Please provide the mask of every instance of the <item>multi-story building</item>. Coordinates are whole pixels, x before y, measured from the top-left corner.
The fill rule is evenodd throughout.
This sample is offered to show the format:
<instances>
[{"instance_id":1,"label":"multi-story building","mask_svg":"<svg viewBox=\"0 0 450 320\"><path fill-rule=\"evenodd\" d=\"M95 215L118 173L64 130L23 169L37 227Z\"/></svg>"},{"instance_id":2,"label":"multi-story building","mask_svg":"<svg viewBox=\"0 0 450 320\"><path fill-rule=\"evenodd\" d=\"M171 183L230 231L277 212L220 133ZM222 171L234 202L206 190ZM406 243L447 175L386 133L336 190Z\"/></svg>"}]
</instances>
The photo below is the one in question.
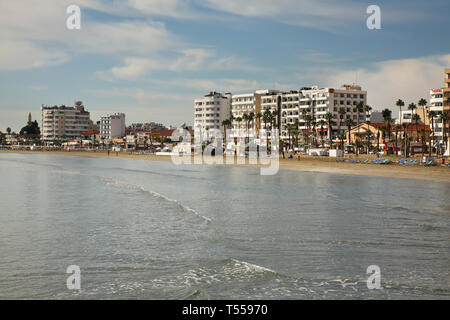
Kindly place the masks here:
<instances>
[{"instance_id":1,"label":"multi-story building","mask_svg":"<svg viewBox=\"0 0 450 320\"><path fill-rule=\"evenodd\" d=\"M120 138L125 136L125 132L126 128L125 123L125 113L116 113L102 117L101 116L100 125L100 135L103 140L109 141L115 138Z\"/></svg>"},{"instance_id":2,"label":"multi-story building","mask_svg":"<svg viewBox=\"0 0 450 320\"><path fill-rule=\"evenodd\" d=\"M47 141L66 139L73 139L81 136L81 133L85 132L91 129L93 125L92 121L90 119L90 113L84 109L82 102L78 100L73 107L59 106L54 106L52 107L41 105L42 125L42 140Z\"/></svg>"},{"instance_id":3,"label":"multi-story building","mask_svg":"<svg viewBox=\"0 0 450 320\"><path fill-rule=\"evenodd\" d=\"M203 97L204 98L194 100L194 128L199 129L203 131L207 131L211 129L219 129L223 131L222 122L223 121L231 117L231 99L232 101L231 93L222 94L217 92L211 92Z\"/></svg>"},{"instance_id":4,"label":"multi-story building","mask_svg":"<svg viewBox=\"0 0 450 320\"><path fill-rule=\"evenodd\" d=\"M444 110L444 103L443 90L445 90L441 88L439 89L434 89L430 90L430 106L428 110L433 111L437 114L441 114ZM433 119L429 119L430 124L430 126L434 132L433 132L435 139L442 142L443 140L443 125L442 120L438 117L430 121Z\"/></svg>"},{"instance_id":5,"label":"multi-story building","mask_svg":"<svg viewBox=\"0 0 450 320\"><path fill-rule=\"evenodd\" d=\"M329 88L320 88L316 86L310 87L303 87L298 91L294 91L278 93L271 93L263 96L261 105L263 112L266 110L277 111L277 124L281 138L286 139L289 134L288 126L298 122L298 130L305 130L311 129L305 120L306 115L310 115L312 121L318 122L322 120L326 121L325 115L329 112L333 115L333 120L336 124L331 127L332 138L337 138L339 127L342 133L346 130L345 119L352 119L355 123L367 121L366 112L358 112L356 105L362 103L365 107L367 99L367 92L361 90L361 86L351 85L343 85L339 89ZM324 136L328 135L328 123L324 127ZM346 113L342 115L338 114L341 107ZM320 130L318 125L315 129Z\"/></svg>"},{"instance_id":6,"label":"multi-story building","mask_svg":"<svg viewBox=\"0 0 450 320\"><path fill-rule=\"evenodd\" d=\"M253 93L233 95L232 98L232 102L231 111L234 119L232 125L233 129L238 130L247 130L247 125L249 125L249 134L250 136L260 128L261 128L261 119L257 119L257 115L263 111L262 106L262 96L274 93L280 92L276 90L270 90L266 89L264 90L258 90ZM247 124L244 119L244 114L250 115L252 112L254 117L251 122ZM242 121L237 121L240 119Z\"/></svg>"}]
</instances>

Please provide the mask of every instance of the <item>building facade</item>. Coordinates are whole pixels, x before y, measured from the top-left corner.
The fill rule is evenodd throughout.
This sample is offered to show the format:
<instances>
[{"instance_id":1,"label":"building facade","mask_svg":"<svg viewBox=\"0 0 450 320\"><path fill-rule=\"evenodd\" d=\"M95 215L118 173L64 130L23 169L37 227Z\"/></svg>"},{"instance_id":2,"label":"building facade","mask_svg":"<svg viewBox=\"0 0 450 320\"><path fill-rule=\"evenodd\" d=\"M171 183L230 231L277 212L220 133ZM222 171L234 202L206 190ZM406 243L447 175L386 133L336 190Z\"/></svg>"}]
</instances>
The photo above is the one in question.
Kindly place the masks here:
<instances>
[{"instance_id":1,"label":"building facade","mask_svg":"<svg viewBox=\"0 0 450 320\"><path fill-rule=\"evenodd\" d=\"M443 113L444 109L444 89L440 88L441 89L434 89L430 90L430 105L429 110L434 112L439 115L439 114ZM443 140L443 124L442 120L438 117L434 119L429 119L430 125L433 131L433 134L436 140L442 142Z\"/></svg>"},{"instance_id":2,"label":"building facade","mask_svg":"<svg viewBox=\"0 0 450 320\"><path fill-rule=\"evenodd\" d=\"M265 90L258 90L253 93L233 95L232 98L232 107L231 107L233 118L232 128L236 130L247 130L247 126L248 124L249 134L251 136L261 128L263 127L261 118L257 118L258 114L262 114L263 110L262 105L262 97L263 97L269 94L275 94L280 92L276 90L263 89ZM246 114L248 115L253 114L253 119L248 123L245 121L244 116Z\"/></svg>"},{"instance_id":3,"label":"building facade","mask_svg":"<svg viewBox=\"0 0 450 320\"><path fill-rule=\"evenodd\" d=\"M231 118L231 103L232 97L230 93L223 94L216 92L211 92L203 97L204 98L194 100L194 128L198 130L205 132L211 129L218 129L223 131L222 121L226 120Z\"/></svg>"},{"instance_id":4,"label":"building facade","mask_svg":"<svg viewBox=\"0 0 450 320\"><path fill-rule=\"evenodd\" d=\"M59 106L54 106L52 107L41 105L42 125L42 140L47 141L67 139L72 139L80 137L82 133L90 130L93 125L92 121L90 119L90 113L86 111L80 100L73 107Z\"/></svg>"},{"instance_id":5,"label":"building facade","mask_svg":"<svg viewBox=\"0 0 450 320\"><path fill-rule=\"evenodd\" d=\"M367 102L367 92L362 90L360 86L352 85L343 85L339 89L329 88L320 88L316 86L310 87L303 87L298 91L280 92L276 93L272 92L261 97L261 104L262 112L269 110L276 113L276 124L280 132L280 137L285 140L289 135L289 126L294 127L298 122L298 130L303 131L311 130L315 126L311 125L322 120L326 121L325 114L332 113L334 124L331 129L331 136L334 140L339 133L344 133L346 128L345 119L352 119L355 123L367 121L366 113L363 111L358 113L357 106L360 102L364 107ZM324 136L328 136L328 122L324 127ZM341 107L346 113L342 115L338 114ZM308 114L312 121L305 121ZM316 130L320 130L320 126L316 125Z\"/></svg>"},{"instance_id":6,"label":"building facade","mask_svg":"<svg viewBox=\"0 0 450 320\"><path fill-rule=\"evenodd\" d=\"M125 123L125 113L117 113L101 117L100 124L100 133L101 139L107 141L111 141L112 139L124 137L126 128Z\"/></svg>"}]
</instances>

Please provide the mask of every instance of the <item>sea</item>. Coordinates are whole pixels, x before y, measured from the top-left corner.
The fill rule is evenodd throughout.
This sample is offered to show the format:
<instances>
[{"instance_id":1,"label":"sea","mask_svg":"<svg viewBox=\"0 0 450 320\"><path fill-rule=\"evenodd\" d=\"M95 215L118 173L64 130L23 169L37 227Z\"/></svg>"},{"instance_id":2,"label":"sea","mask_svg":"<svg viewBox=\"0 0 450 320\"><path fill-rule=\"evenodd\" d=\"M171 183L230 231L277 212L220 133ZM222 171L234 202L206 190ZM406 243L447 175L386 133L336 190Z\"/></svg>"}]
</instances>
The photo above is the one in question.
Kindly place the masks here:
<instances>
[{"instance_id":1,"label":"sea","mask_svg":"<svg viewBox=\"0 0 450 320\"><path fill-rule=\"evenodd\" d=\"M283 171L271 176L262 176L257 168L210 165L175 165L170 162L114 158L97 158L57 155L0 153L0 299L290 299L295 300L330 299L450 299L450 183L388 178L293 171Z\"/></svg>"}]
</instances>

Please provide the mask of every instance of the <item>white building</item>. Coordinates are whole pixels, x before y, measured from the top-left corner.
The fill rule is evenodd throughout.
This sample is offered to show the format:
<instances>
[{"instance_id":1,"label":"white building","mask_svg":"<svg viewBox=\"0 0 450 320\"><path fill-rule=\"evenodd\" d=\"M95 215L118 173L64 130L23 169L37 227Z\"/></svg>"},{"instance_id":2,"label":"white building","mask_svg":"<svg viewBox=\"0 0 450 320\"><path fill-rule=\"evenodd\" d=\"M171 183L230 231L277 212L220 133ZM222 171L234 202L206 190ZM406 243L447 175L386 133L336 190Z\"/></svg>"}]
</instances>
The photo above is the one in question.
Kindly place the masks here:
<instances>
[{"instance_id":1,"label":"white building","mask_svg":"<svg viewBox=\"0 0 450 320\"><path fill-rule=\"evenodd\" d=\"M433 89L431 90L430 91L430 111L434 111L438 114L442 113L444 109L444 94L443 89ZM434 124L429 123L432 129L434 125L434 135L436 140L443 141L443 125L442 120L437 117L433 120ZM431 118L430 121L431 123Z\"/></svg>"},{"instance_id":2,"label":"white building","mask_svg":"<svg viewBox=\"0 0 450 320\"><path fill-rule=\"evenodd\" d=\"M111 139L124 137L126 128L125 123L125 113L114 113L116 114L109 115L102 117L100 121L100 135L102 140L110 141Z\"/></svg>"},{"instance_id":3,"label":"white building","mask_svg":"<svg viewBox=\"0 0 450 320\"><path fill-rule=\"evenodd\" d=\"M253 93L242 94L232 95L232 103L231 110L234 120L232 124L233 129L247 130L247 124L244 118L244 114L250 115L252 112L254 117L250 123L248 123L249 126L250 136L252 132L256 132L257 128L261 127L260 123L261 119L257 119L257 114L260 113L262 114L262 96L270 94L277 93L280 91L274 90L263 89L265 90L258 90ZM240 118L243 121L236 121Z\"/></svg>"},{"instance_id":4,"label":"white building","mask_svg":"<svg viewBox=\"0 0 450 320\"><path fill-rule=\"evenodd\" d=\"M84 109L81 101L77 101L74 107L56 106L51 107L42 105L41 107L42 123L42 140L47 141L66 139L73 139L81 136L81 133L88 131L94 126L90 118L90 113Z\"/></svg>"},{"instance_id":5,"label":"white building","mask_svg":"<svg viewBox=\"0 0 450 320\"><path fill-rule=\"evenodd\" d=\"M280 137L284 139L288 138L288 125L298 123L298 130L306 130L308 127L304 117L309 114L316 123L322 120L326 121L325 116L329 111L333 116L333 120L336 124L332 128L332 136L335 140L339 129L343 132L346 130L345 119L352 119L355 123L367 121L365 110L359 113L356 107L360 102L365 107L367 100L367 92L362 90L360 86L354 85L343 85L339 89L329 88L320 88L316 86L302 88L298 91L294 91L279 93L272 92L262 97L262 113L266 110L274 111L278 111L277 120L277 125L280 130ZM324 125L324 136L327 137L328 125ZM346 113L341 116L338 112L342 107ZM320 130L320 126L316 124L316 128L318 135Z\"/></svg>"},{"instance_id":6,"label":"white building","mask_svg":"<svg viewBox=\"0 0 450 320\"><path fill-rule=\"evenodd\" d=\"M230 119L231 115L231 93L222 94L217 92L211 92L203 97L204 98L194 100L194 128L198 130L207 131L211 129L219 129L223 131L222 120Z\"/></svg>"}]
</instances>

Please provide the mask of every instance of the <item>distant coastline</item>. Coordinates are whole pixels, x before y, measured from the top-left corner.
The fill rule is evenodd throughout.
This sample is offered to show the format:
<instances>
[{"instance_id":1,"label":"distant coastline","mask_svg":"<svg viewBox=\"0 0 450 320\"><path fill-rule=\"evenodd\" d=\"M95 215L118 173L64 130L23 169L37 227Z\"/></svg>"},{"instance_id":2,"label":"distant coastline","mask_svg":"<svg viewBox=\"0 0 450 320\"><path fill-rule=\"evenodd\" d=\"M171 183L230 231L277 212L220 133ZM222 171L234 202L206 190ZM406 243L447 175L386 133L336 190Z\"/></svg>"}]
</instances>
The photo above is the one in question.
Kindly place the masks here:
<instances>
[{"instance_id":1,"label":"distant coastline","mask_svg":"<svg viewBox=\"0 0 450 320\"><path fill-rule=\"evenodd\" d=\"M300 160L292 159L279 159L280 170L285 170L309 172L365 176L374 177L380 177L404 179L411 179L427 181L445 182L450 183L450 168L446 168L439 165L432 167L425 167L417 165L413 166L407 166L395 164L386 165L336 162L336 158L330 158L326 157L322 158L302 156ZM108 158L107 151L31 151L9 150L1 150L0 153L41 154L71 156L94 157L99 157ZM109 158L114 158L141 160L156 161L172 161L170 156L147 155L133 154L122 152L117 153L111 152ZM230 166L240 166L257 167L260 165L252 164L237 164L235 163ZM360 159L366 158L365 156L361 156Z\"/></svg>"}]
</instances>

